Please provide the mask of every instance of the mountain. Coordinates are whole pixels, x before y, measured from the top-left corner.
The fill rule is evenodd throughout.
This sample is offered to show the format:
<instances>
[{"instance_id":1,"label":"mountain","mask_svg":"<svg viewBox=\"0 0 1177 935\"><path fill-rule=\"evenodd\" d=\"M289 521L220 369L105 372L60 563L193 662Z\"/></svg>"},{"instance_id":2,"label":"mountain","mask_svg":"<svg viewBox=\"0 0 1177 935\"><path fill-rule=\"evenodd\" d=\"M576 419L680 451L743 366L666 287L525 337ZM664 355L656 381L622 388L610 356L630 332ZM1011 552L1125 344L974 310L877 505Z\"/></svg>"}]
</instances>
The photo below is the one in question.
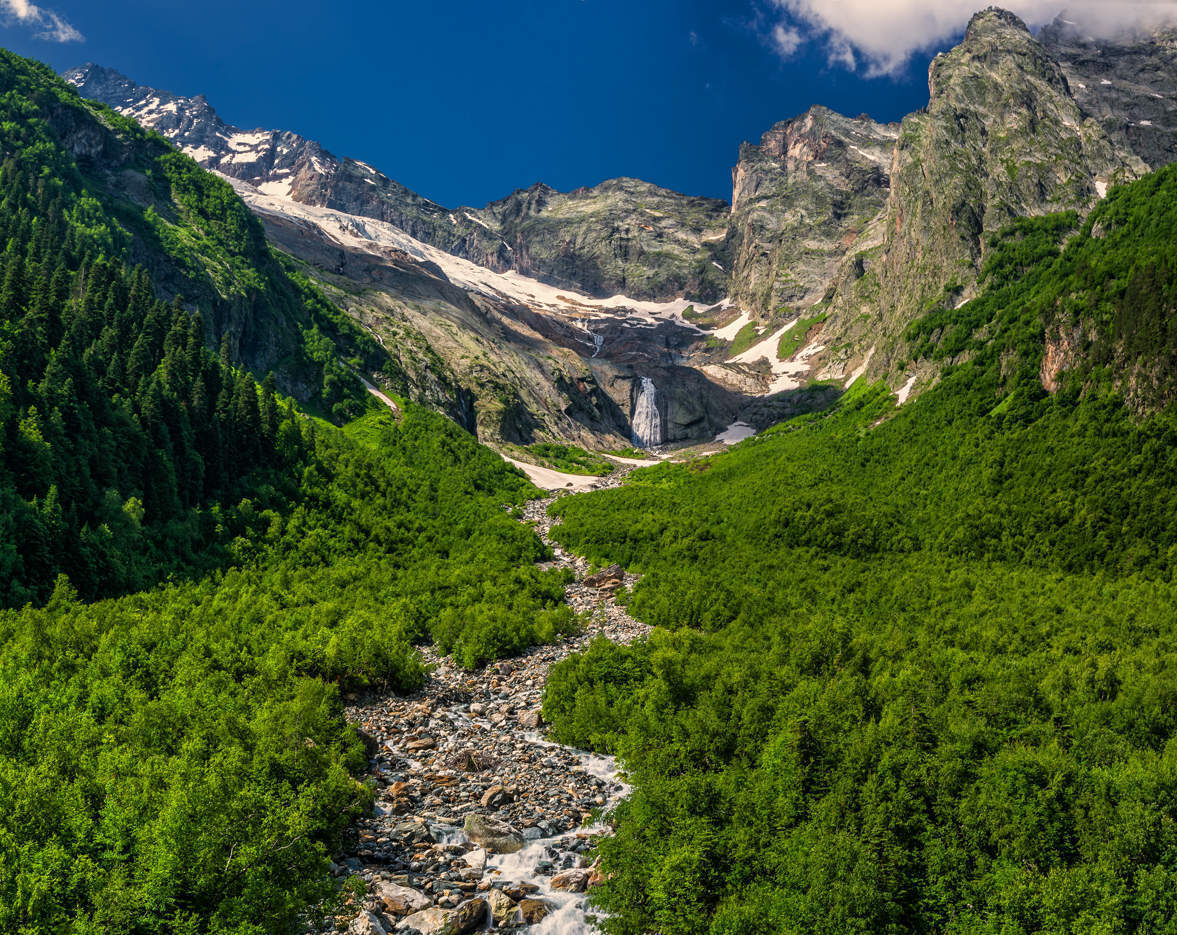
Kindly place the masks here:
<instances>
[{"instance_id":1,"label":"mountain","mask_svg":"<svg viewBox=\"0 0 1177 935\"><path fill-rule=\"evenodd\" d=\"M830 314L821 336L827 350L815 363L817 371L837 378L868 355L867 377L887 376L894 386L912 384L917 392L934 378L934 370L912 371L905 366L904 328L931 305L964 303L976 294L978 273L987 254L987 240L1016 218L1074 209L1085 216L1115 184L1140 177L1150 167L1125 137L1114 137L1076 96L1062 66L1015 15L993 8L975 15L960 46L934 59L929 70L930 101L926 110L903 119L893 153L889 197L870 233L852 246L825 300Z\"/></svg>"},{"instance_id":2,"label":"mountain","mask_svg":"<svg viewBox=\"0 0 1177 935\"><path fill-rule=\"evenodd\" d=\"M723 297L725 280L710 263L716 257L706 238L724 228L728 205L711 199L694 198L634 180L618 179L563 195L539 184L479 210L463 207L449 210L415 193L363 162L334 156L317 143L287 131L244 130L225 124L202 95L189 98L142 86L115 71L91 64L64 73L85 97L98 100L172 140L205 167L250 184L263 193L390 223L418 240L498 272L515 271L559 287L572 288L601 299L622 293L638 300L664 300L689 295L711 303Z\"/></svg>"},{"instance_id":3,"label":"mountain","mask_svg":"<svg viewBox=\"0 0 1177 935\"><path fill-rule=\"evenodd\" d=\"M851 120L820 106L797 118L777 124L764 135L759 145L743 143L733 175L733 204L728 237L732 260L732 299L743 308L767 317L783 309L799 309L812 306L822 298L848 248L875 219L889 195L892 151L899 127L880 125L866 118Z\"/></svg>"},{"instance_id":4,"label":"mountain","mask_svg":"<svg viewBox=\"0 0 1177 935\"><path fill-rule=\"evenodd\" d=\"M709 439L736 419L747 402L739 387L712 380L692 364L692 349L704 336L680 316L693 300L711 306L723 298L726 282L724 245L728 207L724 202L684 196L634 179L619 179L564 194L540 184L481 209L443 209L358 161L337 158L313 142L286 131L242 131L223 122L203 97L184 98L138 85L116 72L89 64L64 76L81 91L168 137L201 164L231 179L265 224L271 238L382 343L398 364L387 385L446 413L488 442L522 444L553 439L613 449L630 444L631 422L644 377L656 381L663 443Z\"/></svg>"},{"instance_id":5,"label":"mountain","mask_svg":"<svg viewBox=\"0 0 1177 935\"><path fill-rule=\"evenodd\" d=\"M733 418L764 424L799 405L795 392L818 380L848 386L859 378L884 379L906 400L934 382L942 365L926 361L913 370L904 330L930 307L968 302L975 294L989 239L1016 218L1066 210L1088 213L1111 187L1177 159L1177 104L1173 83L1177 37L1173 30L1095 42L1061 19L1035 37L1017 16L993 7L974 16L960 45L930 64L928 106L895 126L844 117L821 107L772 127L757 144L743 143L733 175L732 204L683 196L637 180L619 179L564 194L539 184L481 209L444 210L367 166L335 156L293 134L227 128L204 100L157 92L93 65L68 75L85 92L158 129L209 166L254 188L244 196L255 207L269 197L263 216L285 250L299 257L299 242L276 232L278 215L298 204L381 221L417 241L407 252L446 268L442 276L491 301L503 329L483 328L481 315L449 310L445 333L394 287L382 287L381 313L413 351L400 355L402 371L436 354L435 375L409 378L403 390L452 413L475 412L464 422L493 439L557 438L612 444L629 433L642 378L655 380L667 443L705 438ZM360 317L368 283L346 285L316 247L315 274L334 276L353 314ZM451 256L509 278L452 272ZM639 306L664 322L652 331L628 315ZM536 348L554 367L535 369Z\"/></svg>"}]
</instances>

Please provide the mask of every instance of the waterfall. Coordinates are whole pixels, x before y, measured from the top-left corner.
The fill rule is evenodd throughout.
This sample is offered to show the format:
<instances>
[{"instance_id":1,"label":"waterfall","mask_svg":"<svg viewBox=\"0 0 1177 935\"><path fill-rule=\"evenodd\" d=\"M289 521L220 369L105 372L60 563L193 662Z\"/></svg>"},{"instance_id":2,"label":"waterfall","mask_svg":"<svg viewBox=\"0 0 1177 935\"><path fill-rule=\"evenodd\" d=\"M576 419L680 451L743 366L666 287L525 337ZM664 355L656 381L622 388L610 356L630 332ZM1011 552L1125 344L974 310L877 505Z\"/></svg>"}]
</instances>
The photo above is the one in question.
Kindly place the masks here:
<instances>
[{"instance_id":1,"label":"waterfall","mask_svg":"<svg viewBox=\"0 0 1177 935\"><path fill-rule=\"evenodd\" d=\"M641 390L634 409L632 421L632 434L635 445L642 448L652 448L661 444L663 440L662 418L657 405L657 388L650 378L642 376L641 381Z\"/></svg>"},{"instance_id":2,"label":"waterfall","mask_svg":"<svg viewBox=\"0 0 1177 935\"><path fill-rule=\"evenodd\" d=\"M604 341L604 336L594 332L590 332L594 345L594 351L592 357L594 358L598 357L603 347Z\"/></svg>"}]
</instances>

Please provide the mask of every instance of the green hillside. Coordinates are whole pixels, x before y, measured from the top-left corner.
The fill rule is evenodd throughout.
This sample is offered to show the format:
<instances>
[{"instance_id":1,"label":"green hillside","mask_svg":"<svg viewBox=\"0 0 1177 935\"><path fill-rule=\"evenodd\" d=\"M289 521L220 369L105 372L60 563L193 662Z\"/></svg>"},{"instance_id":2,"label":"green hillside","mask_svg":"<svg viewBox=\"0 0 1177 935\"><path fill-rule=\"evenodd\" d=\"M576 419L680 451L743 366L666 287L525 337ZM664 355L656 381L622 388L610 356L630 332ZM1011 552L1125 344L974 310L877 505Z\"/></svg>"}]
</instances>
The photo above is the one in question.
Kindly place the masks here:
<instances>
[{"instance_id":1,"label":"green hillside","mask_svg":"<svg viewBox=\"0 0 1177 935\"><path fill-rule=\"evenodd\" d=\"M525 479L451 422L402 401L397 414L372 406L349 365L379 363L374 346L272 257L257 224L228 186L120 117L81 100L43 67L5 54L0 59L0 602L0 731L0 931L18 933L250 933L295 931L312 907L337 895L327 870L348 826L371 802L363 747L343 717L341 693L371 689L407 693L425 674L414 644L429 642L470 668L572 629L561 573L535 570L546 549L507 511L536 492ZM306 377L306 410L289 399ZM280 375L257 380L248 368L261 364ZM350 422L342 430L310 413Z\"/></svg>"},{"instance_id":2,"label":"green hillside","mask_svg":"<svg viewBox=\"0 0 1177 935\"><path fill-rule=\"evenodd\" d=\"M912 356L945 363L940 383L897 412L884 388L855 388L831 414L793 421L707 461L642 470L625 488L560 501L558 540L598 562L618 561L643 576L628 604L633 614L664 629L630 649L602 643L553 671L544 707L560 740L620 752L636 786L603 850L608 879L597 897L613 933L1168 932L1177 913L1177 585L1177 423L1171 405L1177 203L1177 170L1169 169L1112 193L1078 231L1074 214L1021 222L989 246L984 295L954 311L936 312L908 330ZM1060 332L1072 335L1054 394L1044 390L1044 355Z\"/></svg>"}]
</instances>

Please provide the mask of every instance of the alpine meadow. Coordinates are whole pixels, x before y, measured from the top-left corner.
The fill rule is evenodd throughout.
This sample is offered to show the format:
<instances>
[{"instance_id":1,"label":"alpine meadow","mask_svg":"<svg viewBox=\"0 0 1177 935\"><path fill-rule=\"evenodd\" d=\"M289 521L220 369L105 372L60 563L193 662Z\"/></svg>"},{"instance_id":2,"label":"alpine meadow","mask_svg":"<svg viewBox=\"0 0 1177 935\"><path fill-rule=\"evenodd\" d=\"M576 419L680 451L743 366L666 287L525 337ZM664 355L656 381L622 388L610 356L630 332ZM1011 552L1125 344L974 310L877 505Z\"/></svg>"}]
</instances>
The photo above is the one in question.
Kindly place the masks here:
<instances>
[{"instance_id":1,"label":"alpine meadow","mask_svg":"<svg viewBox=\"0 0 1177 935\"><path fill-rule=\"evenodd\" d=\"M686 194L628 176L562 191L541 181L482 207L447 207L297 131L234 127L198 90L219 66L194 31L174 52L193 97L164 91L93 63L63 71L0 49L0 931L23 935L447 935L503 930L559 935L1177 935L1177 7L1163 2L1118 11L1032 2L951 13L920 0L894 0L852 24L836 3L717 0L675 15L713 24L689 39L726 83L764 56L777 84L808 75L792 93L860 93L876 114L927 63L928 103L900 119L848 118L819 105L740 145L728 199ZM0 29L60 53L123 48L64 0L61 11L2 1ZM429 133L357 79L337 114L386 109L402 150L430 149ZM568 55L623 60L632 40L612 2L567 14L611 26ZM546 127L543 102L589 79L579 71L506 106L516 126ZM332 23L320 39L325 76L368 67ZM619 99L612 115L554 116L609 140L637 104ZM164 30L169 12L133 12L119 0L107 16L119 29ZM458 5L465 26L541 14ZM502 80L454 53L448 65L492 94ZM304 88L305 127L329 128L330 104ZM404 36L428 44L433 13L404 11ZM636 116L659 127L658 90ZM537 153L578 161L536 133ZM666 177L706 151L677 150ZM418 52L389 55L390 77ZM477 147L516 146L469 132Z\"/></svg>"}]
</instances>

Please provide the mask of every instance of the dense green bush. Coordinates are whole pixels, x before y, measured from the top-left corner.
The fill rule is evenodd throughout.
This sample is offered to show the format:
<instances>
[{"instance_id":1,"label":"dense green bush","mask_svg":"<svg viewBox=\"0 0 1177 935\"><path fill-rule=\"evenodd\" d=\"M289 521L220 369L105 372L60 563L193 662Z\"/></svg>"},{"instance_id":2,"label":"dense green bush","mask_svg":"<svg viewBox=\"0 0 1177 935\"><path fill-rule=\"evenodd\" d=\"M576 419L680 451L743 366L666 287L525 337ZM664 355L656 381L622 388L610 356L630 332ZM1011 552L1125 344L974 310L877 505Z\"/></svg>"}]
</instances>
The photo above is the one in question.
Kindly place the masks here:
<instances>
[{"instance_id":1,"label":"dense green bush","mask_svg":"<svg viewBox=\"0 0 1177 935\"><path fill-rule=\"evenodd\" d=\"M522 475L447 420L402 402L397 417L371 405L351 367L379 367L376 346L268 250L259 226L229 187L133 124L81 99L43 67L0 52L0 609L0 931L34 935L272 934L300 930L311 907L334 894L327 862L372 795L358 779L367 761L343 714L341 691L416 689L425 675L414 644L434 641L468 667L566 632L575 622L562 600L563 574L534 568L548 551L509 511L537 492ZM271 376L259 384L232 357L228 340L213 354L203 317L157 297L176 276L202 290L197 302L215 316L230 308L252 327L295 327L294 368L313 388L310 410L348 425L342 431L281 399ZM103 187L101 165L80 165L62 139L79 126L150 183L154 205L146 209Z\"/></svg>"},{"instance_id":2,"label":"dense green bush","mask_svg":"<svg viewBox=\"0 0 1177 935\"><path fill-rule=\"evenodd\" d=\"M1177 910L1177 587L1171 578L1177 550L1177 426L1165 377L1173 345L1164 327L1176 283L1177 169L1115 191L1080 230L1073 215L1022 222L990 246L985 294L960 308L935 311L908 332L914 355L950 360L938 385L898 411L879 388L856 387L833 413L797 420L705 462L642 470L626 488L558 501L558 540L597 561L620 561L643 576L628 603L636 615L663 628L630 649L600 644L554 669L544 708L559 739L620 752L636 790L618 810L618 834L601 846L608 879L598 897L614 933L985 933L1172 932ZM1060 323L1080 336L1052 395L1042 388L1044 349Z\"/></svg>"}]
</instances>

